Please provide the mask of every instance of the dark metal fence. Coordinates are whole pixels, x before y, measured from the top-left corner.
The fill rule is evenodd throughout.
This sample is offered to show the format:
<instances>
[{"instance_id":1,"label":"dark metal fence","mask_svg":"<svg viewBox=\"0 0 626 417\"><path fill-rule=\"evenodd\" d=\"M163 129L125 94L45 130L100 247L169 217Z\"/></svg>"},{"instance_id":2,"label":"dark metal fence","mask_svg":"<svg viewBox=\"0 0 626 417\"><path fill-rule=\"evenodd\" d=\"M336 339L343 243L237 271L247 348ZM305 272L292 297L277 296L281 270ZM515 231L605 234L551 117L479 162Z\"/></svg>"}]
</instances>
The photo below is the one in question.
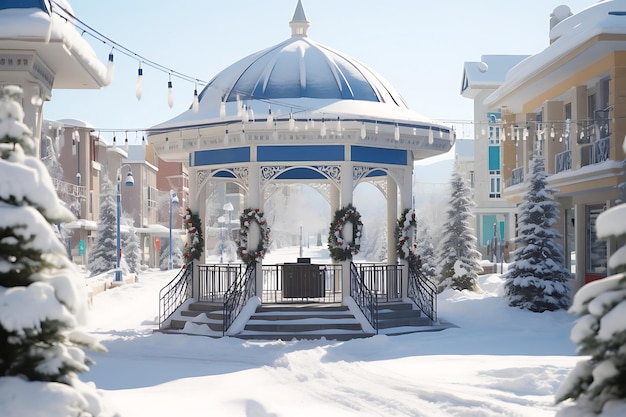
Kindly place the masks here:
<instances>
[{"instance_id":1,"label":"dark metal fence","mask_svg":"<svg viewBox=\"0 0 626 417\"><path fill-rule=\"evenodd\" d=\"M224 300L225 295L228 290L242 273L242 264L230 264L222 265L219 264L215 265L198 265L199 289L199 301L217 302Z\"/></svg>"},{"instance_id":2,"label":"dark metal fence","mask_svg":"<svg viewBox=\"0 0 626 417\"><path fill-rule=\"evenodd\" d=\"M248 265L243 275L236 278L228 290L224 293L223 335L225 334L240 313L247 302L256 292L255 277L256 279L256 263Z\"/></svg>"},{"instance_id":3,"label":"dark metal fence","mask_svg":"<svg viewBox=\"0 0 626 417\"><path fill-rule=\"evenodd\" d=\"M367 287L358 269L353 262L350 266L350 294L368 321L378 334L378 309L377 304L378 300L374 293Z\"/></svg>"},{"instance_id":4,"label":"dark metal fence","mask_svg":"<svg viewBox=\"0 0 626 417\"><path fill-rule=\"evenodd\" d=\"M402 299L402 265L396 265L370 264L360 263L355 265L366 287L373 292L376 297L382 301L394 301Z\"/></svg>"},{"instance_id":5,"label":"dark metal fence","mask_svg":"<svg viewBox=\"0 0 626 417\"><path fill-rule=\"evenodd\" d=\"M166 319L172 314L188 299L192 297L193 264L190 264L180 270L174 279L170 281L167 285L160 290L159 295L159 328L161 328Z\"/></svg>"},{"instance_id":6,"label":"dark metal fence","mask_svg":"<svg viewBox=\"0 0 626 417\"><path fill-rule=\"evenodd\" d=\"M263 288L262 301L266 303L332 303L341 302L341 280L342 272L341 265L327 264L283 264L279 265L263 265Z\"/></svg>"}]
</instances>

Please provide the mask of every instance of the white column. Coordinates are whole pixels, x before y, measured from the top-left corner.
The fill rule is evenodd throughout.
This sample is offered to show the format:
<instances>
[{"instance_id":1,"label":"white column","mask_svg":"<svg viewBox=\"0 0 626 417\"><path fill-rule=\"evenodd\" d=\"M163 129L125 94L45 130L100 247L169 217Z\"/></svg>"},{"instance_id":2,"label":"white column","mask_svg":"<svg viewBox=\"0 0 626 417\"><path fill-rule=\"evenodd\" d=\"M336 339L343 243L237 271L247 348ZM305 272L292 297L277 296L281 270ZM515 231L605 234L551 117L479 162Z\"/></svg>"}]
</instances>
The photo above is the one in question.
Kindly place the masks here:
<instances>
[{"instance_id":1,"label":"white column","mask_svg":"<svg viewBox=\"0 0 626 417\"><path fill-rule=\"evenodd\" d=\"M353 179L352 164L348 162L344 162L341 166L341 187L340 198L341 208L345 207L353 202ZM342 302L344 302L350 294L350 272L351 260L348 260L341 262L342 268ZM348 156L346 159L350 159Z\"/></svg>"},{"instance_id":2,"label":"white column","mask_svg":"<svg viewBox=\"0 0 626 417\"><path fill-rule=\"evenodd\" d=\"M413 174L413 161L409 160L406 167L402 171L402 184L399 185L401 197L401 203L402 205L401 210L413 208L413 186L412 182ZM402 297L405 298L408 296L408 277L409 273L408 268L408 262L404 261L402 263L403 267L402 282ZM396 217L399 215L396 212Z\"/></svg>"},{"instance_id":3,"label":"white column","mask_svg":"<svg viewBox=\"0 0 626 417\"><path fill-rule=\"evenodd\" d=\"M394 180L387 174L387 263L390 265L395 265L397 260L396 244L395 239L395 231L398 215L397 186Z\"/></svg>"},{"instance_id":4,"label":"white column","mask_svg":"<svg viewBox=\"0 0 626 417\"><path fill-rule=\"evenodd\" d=\"M250 164L248 171L248 207L253 208L260 208L263 212L261 205L261 193L260 170L259 164L254 162ZM263 289L263 280L262 261L258 261L256 267L256 295L262 299Z\"/></svg>"},{"instance_id":5,"label":"white column","mask_svg":"<svg viewBox=\"0 0 626 417\"><path fill-rule=\"evenodd\" d=\"M188 174L189 172L189 208L192 213L200 215L202 225L205 225L202 213L199 212L198 195L197 168L189 167ZM194 260L192 264L193 271L192 290L192 297L198 300L200 296L200 285L199 274L196 267L197 264L203 264L206 258L206 248L203 249L200 260ZM204 234L206 229L201 232Z\"/></svg>"}]
</instances>

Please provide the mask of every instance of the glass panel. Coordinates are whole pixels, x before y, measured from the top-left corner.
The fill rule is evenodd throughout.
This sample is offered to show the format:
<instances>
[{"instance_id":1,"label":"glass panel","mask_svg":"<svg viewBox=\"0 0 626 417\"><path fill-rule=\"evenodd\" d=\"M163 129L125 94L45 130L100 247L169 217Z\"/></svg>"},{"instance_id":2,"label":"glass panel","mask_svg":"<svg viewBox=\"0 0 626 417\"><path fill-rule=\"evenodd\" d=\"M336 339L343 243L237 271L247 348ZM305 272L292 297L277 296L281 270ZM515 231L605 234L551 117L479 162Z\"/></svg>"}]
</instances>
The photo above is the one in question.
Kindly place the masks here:
<instances>
[{"instance_id":1,"label":"glass panel","mask_svg":"<svg viewBox=\"0 0 626 417\"><path fill-rule=\"evenodd\" d=\"M602 274L606 273L607 267L607 242L598 239L596 232L596 221L598 216L605 210L603 205L598 206L588 206L586 215L587 219L587 234L586 238L587 242L587 265L586 272L593 273Z\"/></svg>"}]
</instances>

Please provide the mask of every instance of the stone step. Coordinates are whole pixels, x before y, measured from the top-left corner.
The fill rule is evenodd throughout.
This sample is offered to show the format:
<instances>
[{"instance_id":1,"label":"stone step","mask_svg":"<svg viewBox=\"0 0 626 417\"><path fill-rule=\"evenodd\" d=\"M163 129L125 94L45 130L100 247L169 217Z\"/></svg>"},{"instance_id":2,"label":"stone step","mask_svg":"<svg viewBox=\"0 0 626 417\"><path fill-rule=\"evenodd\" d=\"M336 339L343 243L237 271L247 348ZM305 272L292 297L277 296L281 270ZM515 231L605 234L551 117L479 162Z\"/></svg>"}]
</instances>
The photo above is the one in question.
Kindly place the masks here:
<instances>
[{"instance_id":1,"label":"stone step","mask_svg":"<svg viewBox=\"0 0 626 417\"><path fill-rule=\"evenodd\" d=\"M411 326L415 327L424 326L432 326L432 321L427 317L409 317L405 318L389 319L378 320L378 329L387 329L397 327L406 327Z\"/></svg>"},{"instance_id":2,"label":"stone step","mask_svg":"<svg viewBox=\"0 0 626 417\"><path fill-rule=\"evenodd\" d=\"M223 311L223 303L200 302L195 302L188 305L187 308L188 311L210 312L219 311Z\"/></svg>"}]
</instances>

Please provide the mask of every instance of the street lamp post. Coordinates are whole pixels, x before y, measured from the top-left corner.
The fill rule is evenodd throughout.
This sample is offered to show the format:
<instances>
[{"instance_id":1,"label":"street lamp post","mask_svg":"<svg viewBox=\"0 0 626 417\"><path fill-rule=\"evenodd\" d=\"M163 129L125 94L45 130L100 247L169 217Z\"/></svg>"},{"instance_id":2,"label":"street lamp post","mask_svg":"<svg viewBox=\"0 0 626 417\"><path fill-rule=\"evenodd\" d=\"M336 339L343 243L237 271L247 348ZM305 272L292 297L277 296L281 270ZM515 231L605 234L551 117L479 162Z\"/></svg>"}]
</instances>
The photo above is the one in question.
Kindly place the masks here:
<instances>
[{"instance_id":1,"label":"street lamp post","mask_svg":"<svg viewBox=\"0 0 626 417\"><path fill-rule=\"evenodd\" d=\"M134 186L134 180L130 166L126 165L121 165L117 170L116 178L117 182L117 197L116 195L117 203L117 225L116 248L116 260L115 281L122 281L122 272L120 268L121 258L122 253L121 248L121 226L120 222L121 216L121 171L124 166L128 166L129 168L124 184L127 186Z\"/></svg>"},{"instance_id":2,"label":"street lamp post","mask_svg":"<svg viewBox=\"0 0 626 417\"><path fill-rule=\"evenodd\" d=\"M177 194L174 190L170 190L169 218L169 259L168 268L170 271L173 267L172 252L173 248L172 231L172 208L175 204L176 207L179 203L179 200Z\"/></svg>"}]
</instances>

